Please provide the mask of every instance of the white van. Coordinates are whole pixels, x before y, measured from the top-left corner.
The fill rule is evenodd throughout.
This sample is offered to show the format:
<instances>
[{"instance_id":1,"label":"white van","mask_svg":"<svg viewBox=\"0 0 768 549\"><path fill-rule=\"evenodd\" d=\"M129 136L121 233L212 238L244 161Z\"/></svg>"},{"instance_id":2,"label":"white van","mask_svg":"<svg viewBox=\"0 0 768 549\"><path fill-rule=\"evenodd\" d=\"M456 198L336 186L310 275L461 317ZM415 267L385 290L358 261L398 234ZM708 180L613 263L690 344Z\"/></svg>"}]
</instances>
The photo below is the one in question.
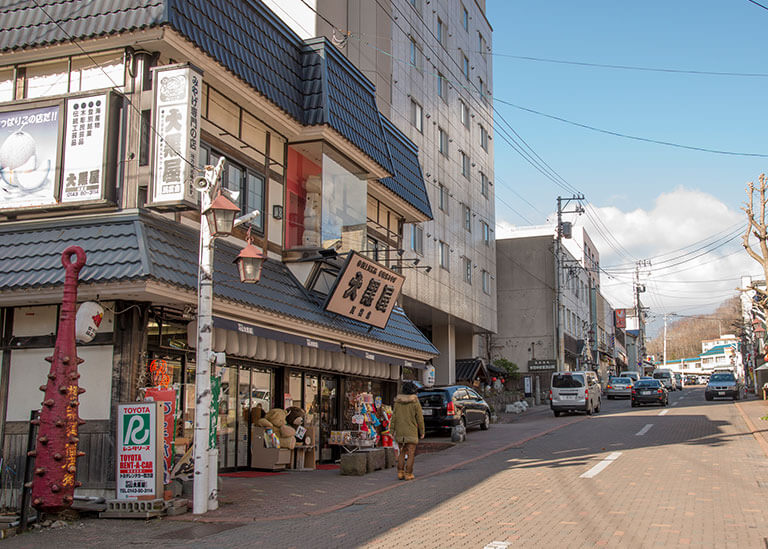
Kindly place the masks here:
<instances>
[{"instance_id":1,"label":"white van","mask_svg":"<svg viewBox=\"0 0 768 549\"><path fill-rule=\"evenodd\" d=\"M676 385L675 381L674 374L671 370L667 369L655 369L652 375L653 378L659 380L668 391L676 391Z\"/></svg>"},{"instance_id":2,"label":"white van","mask_svg":"<svg viewBox=\"0 0 768 549\"><path fill-rule=\"evenodd\" d=\"M563 412L572 411L584 411L589 415L600 411L601 401L601 386L595 371L562 371L552 373L550 396L550 406L556 418Z\"/></svg>"}]
</instances>

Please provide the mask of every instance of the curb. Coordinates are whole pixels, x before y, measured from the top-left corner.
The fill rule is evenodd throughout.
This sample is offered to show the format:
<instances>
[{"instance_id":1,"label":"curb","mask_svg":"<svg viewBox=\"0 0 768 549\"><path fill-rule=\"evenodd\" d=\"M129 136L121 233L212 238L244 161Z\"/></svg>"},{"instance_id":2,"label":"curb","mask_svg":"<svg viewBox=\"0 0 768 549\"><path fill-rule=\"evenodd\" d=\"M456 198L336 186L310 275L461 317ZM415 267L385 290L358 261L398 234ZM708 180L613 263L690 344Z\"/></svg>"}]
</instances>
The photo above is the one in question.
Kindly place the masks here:
<instances>
[{"instance_id":1,"label":"curb","mask_svg":"<svg viewBox=\"0 0 768 549\"><path fill-rule=\"evenodd\" d=\"M761 434L755 426L750 417L746 413L743 409L740 403L735 402L736 407L739 411L748 428L760 446L767 458L768 456L768 442L765 438L763 434Z\"/></svg>"},{"instance_id":2,"label":"curb","mask_svg":"<svg viewBox=\"0 0 768 549\"><path fill-rule=\"evenodd\" d=\"M359 501L408 484L400 481L396 481L377 489L360 495L340 503L324 509L297 514L250 519L246 521L238 520L233 517L196 517L191 519L184 516L172 517L167 517L166 520L173 520L187 522L246 524L250 522L263 522L293 520L327 514L347 507ZM416 481L422 480L446 473L469 464L489 457L496 454L522 445L528 442L579 422L586 420L589 416L583 416L555 426L525 438L507 444L474 457L458 462L439 470L418 477Z\"/></svg>"}]
</instances>

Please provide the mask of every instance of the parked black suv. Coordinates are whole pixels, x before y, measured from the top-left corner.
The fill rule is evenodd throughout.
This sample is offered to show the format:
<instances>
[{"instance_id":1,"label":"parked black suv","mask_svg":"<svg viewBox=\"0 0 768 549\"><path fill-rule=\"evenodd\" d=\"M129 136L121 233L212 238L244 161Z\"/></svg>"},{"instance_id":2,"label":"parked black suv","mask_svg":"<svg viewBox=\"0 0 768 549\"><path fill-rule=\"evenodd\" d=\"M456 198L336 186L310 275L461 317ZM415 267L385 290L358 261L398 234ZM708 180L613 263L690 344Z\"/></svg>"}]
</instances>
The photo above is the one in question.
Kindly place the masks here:
<instances>
[{"instance_id":1,"label":"parked black suv","mask_svg":"<svg viewBox=\"0 0 768 549\"><path fill-rule=\"evenodd\" d=\"M431 431L449 429L461 423L467 428L476 426L486 431L490 427L491 413L490 408L483 398L472 388L462 385L452 385L427 388L421 388L417 394L422 407L426 429Z\"/></svg>"}]
</instances>

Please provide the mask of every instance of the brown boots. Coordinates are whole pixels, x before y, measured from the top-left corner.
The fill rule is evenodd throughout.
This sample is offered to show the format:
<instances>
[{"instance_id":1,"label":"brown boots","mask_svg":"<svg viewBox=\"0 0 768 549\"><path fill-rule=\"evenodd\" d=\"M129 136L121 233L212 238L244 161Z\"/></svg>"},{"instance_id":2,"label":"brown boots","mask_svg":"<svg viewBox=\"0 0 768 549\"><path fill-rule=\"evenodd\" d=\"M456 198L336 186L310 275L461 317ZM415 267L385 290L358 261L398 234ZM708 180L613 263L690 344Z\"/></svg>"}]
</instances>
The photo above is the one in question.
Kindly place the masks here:
<instances>
[{"instance_id":1,"label":"brown boots","mask_svg":"<svg viewBox=\"0 0 768 549\"><path fill-rule=\"evenodd\" d=\"M414 480L415 476L411 473L405 473L404 479L407 481Z\"/></svg>"},{"instance_id":2,"label":"brown boots","mask_svg":"<svg viewBox=\"0 0 768 549\"><path fill-rule=\"evenodd\" d=\"M397 475L398 480L404 480L405 478L405 472L401 470L398 470Z\"/></svg>"}]
</instances>

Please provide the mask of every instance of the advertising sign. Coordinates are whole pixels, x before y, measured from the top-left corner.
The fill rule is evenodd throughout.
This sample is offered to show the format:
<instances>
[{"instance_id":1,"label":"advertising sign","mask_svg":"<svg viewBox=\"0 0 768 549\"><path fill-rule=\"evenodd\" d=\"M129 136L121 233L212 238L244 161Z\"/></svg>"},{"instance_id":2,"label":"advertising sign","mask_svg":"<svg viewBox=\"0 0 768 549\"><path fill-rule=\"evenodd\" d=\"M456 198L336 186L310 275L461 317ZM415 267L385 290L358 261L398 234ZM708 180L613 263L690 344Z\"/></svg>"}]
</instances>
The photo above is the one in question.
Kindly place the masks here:
<instances>
[{"instance_id":1,"label":"advertising sign","mask_svg":"<svg viewBox=\"0 0 768 549\"><path fill-rule=\"evenodd\" d=\"M159 402L162 407L162 416L163 442L162 457L164 465L163 472L163 480L164 484L170 483L173 463L175 415L176 409L176 390L171 388L148 387L145 393L145 399L152 401Z\"/></svg>"},{"instance_id":2,"label":"advertising sign","mask_svg":"<svg viewBox=\"0 0 768 549\"><path fill-rule=\"evenodd\" d=\"M626 328L626 309L615 309L615 328Z\"/></svg>"},{"instance_id":3,"label":"advertising sign","mask_svg":"<svg viewBox=\"0 0 768 549\"><path fill-rule=\"evenodd\" d=\"M202 74L190 66L173 65L156 69L154 75L154 121L155 137L152 201L153 205L183 205L194 207L197 203L197 194L193 184L196 175L195 170L198 164L201 115Z\"/></svg>"},{"instance_id":4,"label":"advertising sign","mask_svg":"<svg viewBox=\"0 0 768 549\"><path fill-rule=\"evenodd\" d=\"M528 361L528 370L533 371L552 370L556 369L556 361L548 359L535 359Z\"/></svg>"},{"instance_id":5,"label":"advertising sign","mask_svg":"<svg viewBox=\"0 0 768 549\"><path fill-rule=\"evenodd\" d=\"M103 196L106 128L107 106L107 94L68 99L66 103L67 114L64 135L64 157L63 164L61 202L68 202L99 199Z\"/></svg>"},{"instance_id":6,"label":"advertising sign","mask_svg":"<svg viewBox=\"0 0 768 549\"><path fill-rule=\"evenodd\" d=\"M137 499L142 496L160 497L162 493L162 476L158 470L159 462L159 434L162 428L159 423L158 402L118 404L117 439L117 484L116 491L117 499Z\"/></svg>"},{"instance_id":7,"label":"advertising sign","mask_svg":"<svg viewBox=\"0 0 768 549\"><path fill-rule=\"evenodd\" d=\"M424 384L426 387L430 387L434 386L435 382L435 374L436 374L434 366L430 364L426 366L424 377Z\"/></svg>"},{"instance_id":8,"label":"advertising sign","mask_svg":"<svg viewBox=\"0 0 768 549\"><path fill-rule=\"evenodd\" d=\"M532 396L533 391L532 390L532 377L530 376L525 376L524 379L524 393L526 397L528 397Z\"/></svg>"},{"instance_id":9,"label":"advertising sign","mask_svg":"<svg viewBox=\"0 0 768 549\"><path fill-rule=\"evenodd\" d=\"M345 267L340 274L325 306L325 310L381 328L385 328L397 299L404 281L404 277L352 251L349 256Z\"/></svg>"},{"instance_id":10,"label":"advertising sign","mask_svg":"<svg viewBox=\"0 0 768 549\"><path fill-rule=\"evenodd\" d=\"M15 208L56 204L56 185L60 105L53 105L21 110L0 112L0 197L0 208Z\"/></svg>"}]
</instances>

